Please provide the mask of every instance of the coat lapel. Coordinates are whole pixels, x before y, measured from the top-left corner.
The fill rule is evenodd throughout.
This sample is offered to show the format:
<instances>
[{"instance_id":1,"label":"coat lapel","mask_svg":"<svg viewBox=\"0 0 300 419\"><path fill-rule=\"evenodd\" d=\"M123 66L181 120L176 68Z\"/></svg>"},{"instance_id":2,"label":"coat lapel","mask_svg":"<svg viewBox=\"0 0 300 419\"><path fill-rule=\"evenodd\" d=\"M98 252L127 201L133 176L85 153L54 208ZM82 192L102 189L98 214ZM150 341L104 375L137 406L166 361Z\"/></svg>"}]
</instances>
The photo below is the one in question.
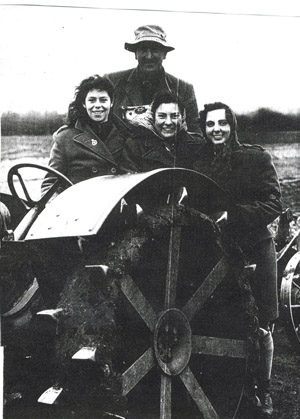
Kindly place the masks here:
<instances>
[{"instance_id":1,"label":"coat lapel","mask_svg":"<svg viewBox=\"0 0 300 419\"><path fill-rule=\"evenodd\" d=\"M154 138L148 139L147 139L146 143L147 151L143 154L143 159L150 160L158 161L159 162L163 165L169 166L174 164L174 160L175 158L173 154L165 148L163 141L158 138Z\"/></svg>"},{"instance_id":2,"label":"coat lapel","mask_svg":"<svg viewBox=\"0 0 300 419\"><path fill-rule=\"evenodd\" d=\"M127 99L126 102L129 106L142 105L143 105L143 101L140 89L138 88L137 87L138 79L137 81L136 69L133 69L131 73L129 75L124 85L124 97L126 96Z\"/></svg>"},{"instance_id":3,"label":"coat lapel","mask_svg":"<svg viewBox=\"0 0 300 419\"><path fill-rule=\"evenodd\" d=\"M115 94L116 98L114 106L118 111L125 103L127 107L128 106L134 106L145 105L142 95L141 90L138 85L137 68L133 68L135 69L130 70L126 78L120 80L120 81L116 87ZM166 89L170 91L178 91L177 82L171 79L169 74L164 71L164 68L162 74L159 80L159 90Z\"/></svg>"},{"instance_id":4,"label":"coat lapel","mask_svg":"<svg viewBox=\"0 0 300 419\"><path fill-rule=\"evenodd\" d=\"M105 144L93 131L89 126L82 126L79 121L78 121L74 127L82 131L78 134L73 137L73 141L74 141L80 144L91 151L93 153L108 161L113 164L115 164L115 161L113 155Z\"/></svg>"},{"instance_id":5,"label":"coat lapel","mask_svg":"<svg viewBox=\"0 0 300 419\"><path fill-rule=\"evenodd\" d=\"M178 135L177 141L177 145L175 153L170 152L159 137L153 137L146 140L146 146L148 149L144 154L143 158L158 161L166 165L173 166L176 161L178 165L179 164L184 161L188 161L191 157L196 158L196 157L203 145L203 141L198 140L197 143L186 131L182 130Z\"/></svg>"}]
</instances>

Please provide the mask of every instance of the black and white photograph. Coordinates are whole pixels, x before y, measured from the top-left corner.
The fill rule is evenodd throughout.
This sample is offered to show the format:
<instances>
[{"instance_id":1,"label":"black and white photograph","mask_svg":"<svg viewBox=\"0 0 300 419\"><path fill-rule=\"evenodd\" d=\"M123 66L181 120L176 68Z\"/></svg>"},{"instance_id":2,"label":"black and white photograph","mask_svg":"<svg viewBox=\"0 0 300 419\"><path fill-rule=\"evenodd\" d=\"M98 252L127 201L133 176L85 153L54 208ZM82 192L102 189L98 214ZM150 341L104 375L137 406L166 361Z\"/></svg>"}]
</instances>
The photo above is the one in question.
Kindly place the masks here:
<instances>
[{"instance_id":1,"label":"black and white photograph","mask_svg":"<svg viewBox=\"0 0 300 419\"><path fill-rule=\"evenodd\" d=\"M6 419L296 419L300 417L300 59L300 7L296 1L218 1L158 2L89 0L0 4L0 101L1 123L0 162L0 366L0 417Z\"/></svg>"}]
</instances>

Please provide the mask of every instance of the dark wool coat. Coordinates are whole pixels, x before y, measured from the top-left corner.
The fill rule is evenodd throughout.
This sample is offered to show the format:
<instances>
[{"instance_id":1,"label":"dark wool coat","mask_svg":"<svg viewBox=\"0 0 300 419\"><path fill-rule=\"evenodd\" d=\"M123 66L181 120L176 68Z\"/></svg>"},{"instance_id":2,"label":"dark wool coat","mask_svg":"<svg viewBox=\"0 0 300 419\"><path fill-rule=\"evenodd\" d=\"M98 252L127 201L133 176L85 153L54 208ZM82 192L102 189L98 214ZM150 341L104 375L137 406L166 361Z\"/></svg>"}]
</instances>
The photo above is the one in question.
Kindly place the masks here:
<instances>
[{"instance_id":1,"label":"dark wool coat","mask_svg":"<svg viewBox=\"0 0 300 419\"><path fill-rule=\"evenodd\" d=\"M203 148L200 160L194 165L194 169L210 177L228 191L237 205L237 212L229 215L228 231L238 240L248 260L256 265L256 270L251 284L258 310L260 324L264 326L278 317L277 273L276 268L276 254L271 232L267 225L279 216L282 210L280 187L276 171L269 152L259 146L253 145L240 144L231 154L227 171L218 174L212 167L212 160L211 149L208 145Z\"/></svg>"},{"instance_id":2,"label":"dark wool coat","mask_svg":"<svg viewBox=\"0 0 300 419\"><path fill-rule=\"evenodd\" d=\"M74 183L98 176L125 173L124 168L120 167L119 162L125 142L128 137L127 131L122 129L122 125L118 126L118 120L114 117L112 123L111 129L105 139L101 139L91 128L89 125L83 123L78 120L74 127L62 126L54 135L54 139L52 148L50 154L49 166L57 170L66 176ZM49 174L43 182L43 191L47 190L54 180Z\"/></svg>"},{"instance_id":3,"label":"dark wool coat","mask_svg":"<svg viewBox=\"0 0 300 419\"><path fill-rule=\"evenodd\" d=\"M140 128L135 134L133 138L129 138L126 142L122 153L121 164L129 170L136 172L144 172L160 168L169 167L173 167L192 168L193 163L199 158L199 153L205 142L201 136L197 134L192 134L182 129L177 135L176 142L173 147L156 134L148 129L144 128Z\"/></svg>"},{"instance_id":4,"label":"dark wool coat","mask_svg":"<svg viewBox=\"0 0 300 419\"><path fill-rule=\"evenodd\" d=\"M267 226L270 223L280 215L282 211L281 195L278 177L269 152L261 147L257 145L240 144L235 150L231 152L230 161L227 170L219 173L213 169L212 163L214 156L210 144L207 144L202 150L200 159L194 164L193 168L198 171L210 177L229 193L237 205L237 214L231 214L230 221L234 224L235 232L240 239L244 238L250 245L273 236Z\"/></svg>"},{"instance_id":5,"label":"dark wool coat","mask_svg":"<svg viewBox=\"0 0 300 419\"><path fill-rule=\"evenodd\" d=\"M240 144L237 137L236 128L236 119L232 112L233 123L229 140L223 145L214 147L209 139L201 151L200 159L194 165L194 169L210 177L229 193L236 204L237 209L235 213L230 213L227 227L230 234L238 240L249 261L256 264L256 270L251 284L257 306L260 324L265 328L267 323L278 317L277 274L276 263L276 254L271 232L267 226L280 215L282 211L281 192L278 177L269 152L259 145Z\"/></svg>"},{"instance_id":6,"label":"dark wool coat","mask_svg":"<svg viewBox=\"0 0 300 419\"><path fill-rule=\"evenodd\" d=\"M139 80L137 68L123 71L104 75L113 83L115 88L114 95L114 104L113 109L114 113L120 117L122 117L122 106L149 105L151 102L144 103L142 95L141 81ZM159 81L157 85L157 91L168 90L180 96L184 103L186 110L186 119L188 130L192 132L200 132L200 128L197 121L198 115L198 109L194 89L192 85L168 73L163 70Z\"/></svg>"}]
</instances>

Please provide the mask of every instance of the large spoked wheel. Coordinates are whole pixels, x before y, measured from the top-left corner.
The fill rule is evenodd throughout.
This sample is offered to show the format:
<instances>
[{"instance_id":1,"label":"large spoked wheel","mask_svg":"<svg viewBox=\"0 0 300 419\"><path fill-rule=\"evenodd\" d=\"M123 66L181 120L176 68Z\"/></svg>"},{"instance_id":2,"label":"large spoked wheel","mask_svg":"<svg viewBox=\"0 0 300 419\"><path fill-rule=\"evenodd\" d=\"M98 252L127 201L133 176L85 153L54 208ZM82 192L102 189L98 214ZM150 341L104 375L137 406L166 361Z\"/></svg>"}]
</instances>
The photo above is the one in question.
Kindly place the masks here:
<instances>
[{"instance_id":1,"label":"large spoked wheel","mask_svg":"<svg viewBox=\"0 0 300 419\"><path fill-rule=\"evenodd\" d=\"M289 261L284 271L281 284L280 300L282 305L284 316L285 326L289 339L297 351L300 351L300 253L299 251L292 256L292 257Z\"/></svg>"},{"instance_id":2,"label":"large spoked wheel","mask_svg":"<svg viewBox=\"0 0 300 419\"><path fill-rule=\"evenodd\" d=\"M130 232L125 233L122 240L110 245L106 255L92 265L96 269L107 265L111 283L119 282L121 292L117 306L116 317L123 338L119 350L119 366L122 370L122 395L128 398L129 418L158 418L162 419L189 418L217 419L234 417L243 391L248 355L247 337L249 332L248 323L251 313L247 312L244 292L237 279L239 259L228 255L222 248L219 235L211 219L203 214L177 207L166 207L151 215L145 215Z\"/></svg>"},{"instance_id":3,"label":"large spoked wheel","mask_svg":"<svg viewBox=\"0 0 300 419\"><path fill-rule=\"evenodd\" d=\"M57 191L59 187L66 187L74 185L68 178L58 171L47 166L31 163L22 163L14 166L9 170L8 175L8 185L12 195L24 202L30 207L38 206L40 202L47 202ZM53 183L42 198L38 201L36 201L31 198L23 178L19 170L23 168L32 168L39 169L48 173L52 175L55 179ZM18 178L26 199L21 199L18 194L15 187L14 180L16 178Z\"/></svg>"}]
</instances>

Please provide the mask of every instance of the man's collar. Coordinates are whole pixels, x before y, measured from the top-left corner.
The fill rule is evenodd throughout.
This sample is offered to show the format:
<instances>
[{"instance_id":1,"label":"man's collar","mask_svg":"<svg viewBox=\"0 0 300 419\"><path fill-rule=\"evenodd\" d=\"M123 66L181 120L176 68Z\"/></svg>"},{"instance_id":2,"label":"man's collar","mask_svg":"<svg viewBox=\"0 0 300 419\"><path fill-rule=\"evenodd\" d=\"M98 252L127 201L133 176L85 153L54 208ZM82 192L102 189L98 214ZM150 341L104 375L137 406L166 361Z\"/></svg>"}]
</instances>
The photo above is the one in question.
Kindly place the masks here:
<instances>
[{"instance_id":1,"label":"man's collar","mask_svg":"<svg viewBox=\"0 0 300 419\"><path fill-rule=\"evenodd\" d=\"M136 71L137 72L135 72L138 79L142 81L145 80L156 80L160 78L165 76L165 71L162 65L161 69L157 72L142 72L139 67L140 66L137 66Z\"/></svg>"}]
</instances>

